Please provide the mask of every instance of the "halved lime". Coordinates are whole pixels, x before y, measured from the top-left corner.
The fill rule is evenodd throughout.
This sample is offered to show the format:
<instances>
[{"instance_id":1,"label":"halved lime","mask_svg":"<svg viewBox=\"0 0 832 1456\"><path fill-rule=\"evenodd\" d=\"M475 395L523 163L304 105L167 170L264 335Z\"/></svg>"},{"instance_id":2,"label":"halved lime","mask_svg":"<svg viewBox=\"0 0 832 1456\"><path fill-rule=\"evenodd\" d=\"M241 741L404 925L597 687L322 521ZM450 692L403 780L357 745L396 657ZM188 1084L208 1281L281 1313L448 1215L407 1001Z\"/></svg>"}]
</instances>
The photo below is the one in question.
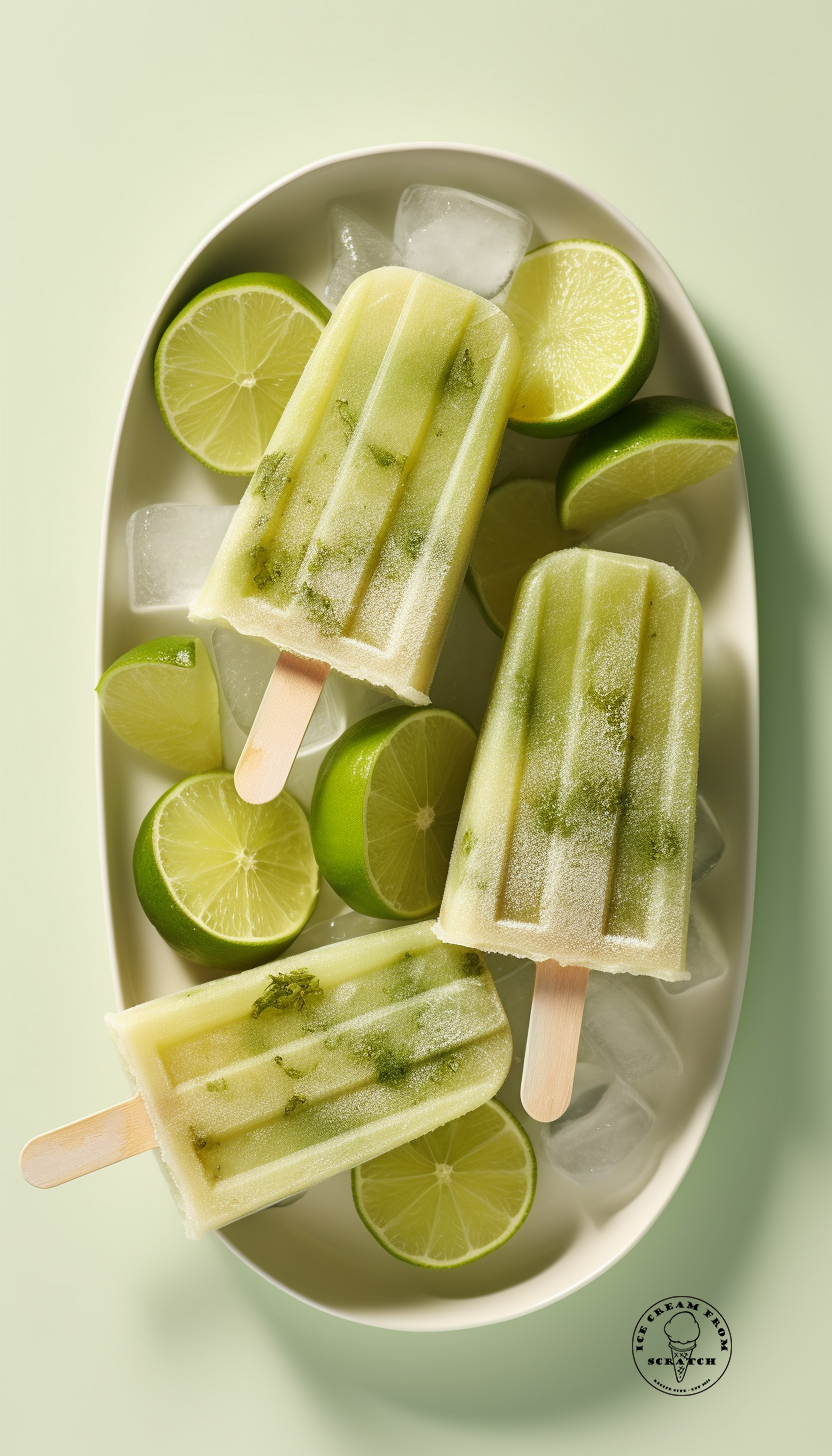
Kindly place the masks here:
<instances>
[{"instance_id":1,"label":"halved lime","mask_svg":"<svg viewBox=\"0 0 832 1456\"><path fill-rule=\"evenodd\" d=\"M547 244L526 255L518 267L504 308L516 327L522 350L521 369L508 423L520 432L547 437L573 434L610 415L630 400L644 383L655 362L659 343L659 313L651 288L634 262L618 249L598 241L575 239Z\"/></svg>"},{"instance_id":2,"label":"halved lime","mask_svg":"<svg viewBox=\"0 0 832 1456\"><path fill-rule=\"evenodd\" d=\"M536 560L557 550L576 545L579 537L563 530L558 521L555 482L542 479L519 479L506 481L493 489L487 498L470 560L467 581L487 621L494 631L502 635L507 627L517 589L525 573Z\"/></svg>"},{"instance_id":3,"label":"halved lime","mask_svg":"<svg viewBox=\"0 0 832 1456\"><path fill-rule=\"evenodd\" d=\"M569 445L557 475L559 517L565 528L585 533L654 497L676 492L723 469L736 455L739 443L734 419L721 411L676 396L653 396L635 400L611 418L587 430Z\"/></svg>"},{"instance_id":4,"label":"halved lime","mask_svg":"<svg viewBox=\"0 0 832 1456\"><path fill-rule=\"evenodd\" d=\"M388 1252L406 1262L433 1269L450 1269L468 1263L497 1249L517 1232L531 1208L536 1188L536 1159L529 1138L514 1116L500 1103L493 1100L434 1131L352 1170L352 1187L356 1209L368 1229Z\"/></svg>"},{"instance_id":5,"label":"halved lime","mask_svg":"<svg viewBox=\"0 0 832 1456\"><path fill-rule=\"evenodd\" d=\"M310 819L315 854L324 876L351 908L370 916L414 920L435 914L441 901L455 832L476 743L474 729L458 715L445 709L392 708L375 714L353 725L334 743L321 764L313 796Z\"/></svg>"},{"instance_id":6,"label":"halved lime","mask_svg":"<svg viewBox=\"0 0 832 1456\"><path fill-rule=\"evenodd\" d=\"M331 312L299 282L280 274L245 273L219 282L201 292L177 315L162 336L155 358L155 392L165 423L180 444L206 466L221 473L248 476L254 472Z\"/></svg>"},{"instance_id":7,"label":"halved lime","mask_svg":"<svg viewBox=\"0 0 832 1456\"><path fill-rule=\"evenodd\" d=\"M174 636L151 640L125 653L104 672L96 689L102 709L113 730L131 745L159 761L182 772L193 773L215 768L223 764L217 686L207 649L198 637Z\"/></svg>"},{"instance_id":8,"label":"halved lime","mask_svg":"<svg viewBox=\"0 0 832 1456\"><path fill-rule=\"evenodd\" d=\"M134 880L142 908L165 940L180 954L199 963L229 971L250 968L272 959L298 934L311 915L318 898L319 879L306 817L298 803L285 791L268 804L253 806L238 798L231 773L219 772L188 777L164 794L147 814L140 828L133 855Z\"/></svg>"}]
</instances>

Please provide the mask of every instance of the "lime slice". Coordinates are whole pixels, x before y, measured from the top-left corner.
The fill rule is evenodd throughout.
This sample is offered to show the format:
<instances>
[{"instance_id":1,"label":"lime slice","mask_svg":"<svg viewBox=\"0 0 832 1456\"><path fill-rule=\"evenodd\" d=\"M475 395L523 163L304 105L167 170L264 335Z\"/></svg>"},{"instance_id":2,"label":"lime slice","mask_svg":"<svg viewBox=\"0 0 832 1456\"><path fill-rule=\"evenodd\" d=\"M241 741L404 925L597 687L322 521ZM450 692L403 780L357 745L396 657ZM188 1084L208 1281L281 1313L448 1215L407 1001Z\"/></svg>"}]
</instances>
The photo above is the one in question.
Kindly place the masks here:
<instances>
[{"instance_id":1,"label":"lime slice","mask_svg":"<svg viewBox=\"0 0 832 1456\"><path fill-rule=\"evenodd\" d=\"M195 773L221 766L222 754L217 685L207 651L199 637L173 636L151 640L124 654L105 671L96 689L102 709L113 730L134 748L181 772Z\"/></svg>"},{"instance_id":2,"label":"lime slice","mask_svg":"<svg viewBox=\"0 0 832 1456\"><path fill-rule=\"evenodd\" d=\"M321 765L313 795L310 818L315 854L325 878L352 909L370 916L403 919L423 918L436 912L440 904L459 814L477 739L470 725L455 713L442 709L394 708L377 713L351 726L331 747Z\"/></svg>"},{"instance_id":3,"label":"lime slice","mask_svg":"<svg viewBox=\"0 0 832 1456\"><path fill-rule=\"evenodd\" d=\"M238 798L231 773L218 772L189 777L164 794L144 818L134 848L133 869L137 892L144 911L168 944L187 958L218 969L233 971L253 967L274 958L303 928L318 899L318 875L306 817L299 804L285 791L268 804L252 806Z\"/></svg>"},{"instance_id":4,"label":"lime slice","mask_svg":"<svg viewBox=\"0 0 832 1456\"><path fill-rule=\"evenodd\" d=\"M656 496L676 492L723 469L735 458L739 443L734 419L721 411L675 396L653 396L633 401L612 418L592 427L569 445L557 475L559 516L565 528L585 533Z\"/></svg>"},{"instance_id":5,"label":"lime slice","mask_svg":"<svg viewBox=\"0 0 832 1456\"><path fill-rule=\"evenodd\" d=\"M449 1269L468 1263L497 1249L517 1232L531 1208L536 1188L536 1160L530 1140L513 1115L495 1100L432 1132L352 1170L353 1195L357 1211L370 1232L388 1252L409 1263L436 1269Z\"/></svg>"},{"instance_id":6,"label":"lime slice","mask_svg":"<svg viewBox=\"0 0 832 1456\"><path fill-rule=\"evenodd\" d=\"M562 530L557 517L555 482L539 479L519 479L508 481L494 488L487 498L470 560L467 581L487 621L494 631L502 635L507 627L517 589L525 573L536 560L557 550L576 545L580 537Z\"/></svg>"},{"instance_id":7,"label":"lime slice","mask_svg":"<svg viewBox=\"0 0 832 1456\"><path fill-rule=\"evenodd\" d=\"M155 392L165 422L177 441L203 464L216 471L233 475L251 475L260 461L291 394L330 316L329 310L299 282L279 274L248 272L215 284L194 297L169 325L158 346L155 363Z\"/></svg>"},{"instance_id":8,"label":"lime slice","mask_svg":"<svg viewBox=\"0 0 832 1456\"><path fill-rule=\"evenodd\" d=\"M518 267L504 309L515 325L522 349L521 370L508 424L521 432L545 437L571 434L607 417L629 401L643 385L655 362L659 341L659 317L656 302L648 283L632 260L611 245L589 240L569 240L548 244L526 255Z\"/></svg>"}]
</instances>

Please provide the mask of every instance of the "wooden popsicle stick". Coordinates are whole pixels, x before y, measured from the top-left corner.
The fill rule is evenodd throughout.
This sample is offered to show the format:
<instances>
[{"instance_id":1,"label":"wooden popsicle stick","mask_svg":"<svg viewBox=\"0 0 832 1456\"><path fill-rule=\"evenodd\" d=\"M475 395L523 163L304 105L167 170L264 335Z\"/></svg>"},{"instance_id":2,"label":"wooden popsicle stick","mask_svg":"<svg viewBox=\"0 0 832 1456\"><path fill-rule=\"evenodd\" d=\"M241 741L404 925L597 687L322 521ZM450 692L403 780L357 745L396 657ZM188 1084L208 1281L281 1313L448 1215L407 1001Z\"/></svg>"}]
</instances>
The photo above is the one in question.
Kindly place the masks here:
<instances>
[{"instance_id":1,"label":"wooden popsicle stick","mask_svg":"<svg viewBox=\"0 0 832 1456\"><path fill-rule=\"evenodd\" d=\"M278 659L235 771L234 780L237 792L244 801L254 805L272 801L283 789L330 669L328 664L303 658L283 650Z\"/></svg>"},{"instance_id":2,"label":"wooden popsicle stick","mask_svg":"<svg viewBox=\"0 0 832 1456\"><path fill-rule=\"evenodd\" d=\"M530 1116L539 1122L550 1122L563 1115L571 1100L589 970L581 967L563 967L553 959L537 964L534 992L521 1086L521 1102Z\"/></svg>"},{"instance_id":3,"label":"wooden popsicle stick","mask_svg":"<svg viewBox=\"0 0 832 1456\"><path fill-rule=\"evenodd\" d=\"M20 1169L26 1181L35 1187L48 1188L56 1186L156 1147L157 1139L141 1096L138 1092L133 1098L75 1122L36 1137L26 1144L20 1156Z\"/></svg>"}]
</instances>

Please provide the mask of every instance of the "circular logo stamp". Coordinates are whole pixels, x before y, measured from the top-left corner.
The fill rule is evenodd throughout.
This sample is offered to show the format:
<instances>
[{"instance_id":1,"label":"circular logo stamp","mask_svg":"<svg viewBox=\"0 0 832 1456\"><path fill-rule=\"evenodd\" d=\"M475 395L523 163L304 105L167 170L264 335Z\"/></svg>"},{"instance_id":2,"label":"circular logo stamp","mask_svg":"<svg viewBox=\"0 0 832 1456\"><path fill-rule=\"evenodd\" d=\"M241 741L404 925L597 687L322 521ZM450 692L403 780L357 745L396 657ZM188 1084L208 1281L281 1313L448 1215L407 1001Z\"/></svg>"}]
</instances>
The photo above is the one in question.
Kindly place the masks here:
<instances>
[{"instance_id":1,"label":"circular logo stamp","mask_svg":"<svg viewBox=\"0 0 832 1456\"><path fill-rule=\"evenodd\" d=\"M673 1396L690 1396L711 1388L724 1374L731 1358L732 1344L730 1331L724 1318L714 1306L703 1299L690 1296L673 1296L658 1301L647 1309L638 1321L633 1335L632 1348L635 1366L647 1383L663 1393Z\"/></svg>"}]
</instances>

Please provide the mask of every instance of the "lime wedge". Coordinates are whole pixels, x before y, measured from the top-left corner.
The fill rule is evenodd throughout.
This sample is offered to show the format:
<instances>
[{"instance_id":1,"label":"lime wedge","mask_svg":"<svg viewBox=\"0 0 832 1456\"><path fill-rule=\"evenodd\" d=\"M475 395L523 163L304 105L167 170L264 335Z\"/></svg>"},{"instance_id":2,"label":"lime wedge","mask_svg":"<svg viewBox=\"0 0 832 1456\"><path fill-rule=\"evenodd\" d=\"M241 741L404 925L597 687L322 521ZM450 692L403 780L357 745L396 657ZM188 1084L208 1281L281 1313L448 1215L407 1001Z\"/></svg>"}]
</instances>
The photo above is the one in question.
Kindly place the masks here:
<instances>
[{"instance_id":1,"label":"lime wedge","mask_svg":"<svg viewBox=\"0 0 832 1456\"><path fill-rule=\"evenodd\" d=\"M654 396L636 400L609 419L589 429L570 444L559 469L557 479L559 517L565 528L585 533L656 496L674 493L721 470L735 458L739 443L734 419L721 411L675 396Z\"/></svg>"},{"instance_id":2,"label":"lime wedge","mask_svg":"<svg viewBox=\"0 0 832 1456\"><path fill-rule=\"evenodd\" d=\"M526 255L518 267L504 309L517 328L523 360L508 424L519 431L538 436L570 435L608 416L628 402L643 385L655 362L659 341L658 305L646 280L629 257L606 243L579 239L550 243Z\"/></svg>"},{"instance_id":3,"label":"lime wedge","mask_svg":"<svg viewBox=\"0 0 832 1456\"><path fill-rule=\"evenodd\" d=\"M173 636L147 641L118 658L104 673L95 690L108 723L128 744L178 771L192 773L220 767L222 758L217 685L207 650L199 637Z\"/></svg>"},{"instance_id":4,"label":"lime wedge","mask_svg":"<svg viewBox=\"0 0 832 1456\"><path fill-rule=\"evenodd\" d=\"M155 363L155 392L165 422L177 441L203 464L216 471L233 475L251 475L260 461L291 394L330 316L329 310L299 282L279 274L246 273L208 287L187 304L167 328L158 346Z\"/></svg>"},{"instance_id":5,"label":"lime wedge","mask_svg":"<svg viewBox=\"0 0 832 1456\"><path fill-rule=\"evenodd\" d=\"M487 498L470 560L467 581L489 625L500 635L506 631L518 585L526 572L536 560L557 550L576 545L579 537L563 530L558 522L555 482L541 479L518 479L505 482L493 489Z\"/></svg>"},{"instance_id":6,"label":"lime wedge","mask_svg":"<svg viewBox=\"0 0 832 1456\"><path fill-rule=\"evenodd\" d=\"M536 1183L536 1159L528 1136L512 1114L495 1100L434 1131L352 1170L353 1196L358 1213L368 1229L389 1253L407 1262L434 1269L456 1268L496 1250L517 1232L532 1206Z\"/></svg>"},{"instance_id":7,"label":"lime wedge","mask_svg":"<svg viewBox=\"0 0 832 1456\"><path fill-rule=\"evenodd\" d=\"M319 879L305 813L286 790L268 804L252 806L238 798L231 773L219 772L189 777L164 794L145 817L136 840L133 861L135 886L144 911L166 941L185 958L229 972L249 968L273 959L301 930L317 904Z\"/></svg>"},{"instance_id":8,"label":"lime wedge","mask_svg":"<svg viewBox=\"0 0 832 1456\"><path fill-rule=\"evenodd\" d=\"M477 739L470 725L455 713L442 709L394 708L377 713L351 726L331 747L321 765L313 795L310 818L315 854L324 876L351 908L369 916L402 919L424 918L435 913L440 904L459 814Z\"/></svg>"}]
</instances>

